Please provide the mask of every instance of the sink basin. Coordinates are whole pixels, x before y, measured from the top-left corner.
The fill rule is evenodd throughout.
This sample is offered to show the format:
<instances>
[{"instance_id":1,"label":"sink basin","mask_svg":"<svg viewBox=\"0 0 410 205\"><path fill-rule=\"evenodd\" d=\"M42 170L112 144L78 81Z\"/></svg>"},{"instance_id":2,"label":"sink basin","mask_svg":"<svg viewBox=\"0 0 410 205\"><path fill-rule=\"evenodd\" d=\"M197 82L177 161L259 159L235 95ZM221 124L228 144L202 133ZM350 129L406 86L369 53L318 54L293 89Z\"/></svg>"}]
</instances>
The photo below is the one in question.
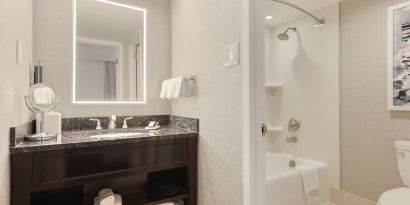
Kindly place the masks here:
<instances>
[{"instance_id":1,"label":"sink basin","mask_svg":"<svg viewBox=\"0 0 410 205\"><path fill-rule=\"evenodd\" d=\"M112 134L108 134L94 135L89 137L92 138L97 138L101 139L108 138L118 138L127 137L143 135L146 133L113 133Z\"/></svg>"}]
</instances>

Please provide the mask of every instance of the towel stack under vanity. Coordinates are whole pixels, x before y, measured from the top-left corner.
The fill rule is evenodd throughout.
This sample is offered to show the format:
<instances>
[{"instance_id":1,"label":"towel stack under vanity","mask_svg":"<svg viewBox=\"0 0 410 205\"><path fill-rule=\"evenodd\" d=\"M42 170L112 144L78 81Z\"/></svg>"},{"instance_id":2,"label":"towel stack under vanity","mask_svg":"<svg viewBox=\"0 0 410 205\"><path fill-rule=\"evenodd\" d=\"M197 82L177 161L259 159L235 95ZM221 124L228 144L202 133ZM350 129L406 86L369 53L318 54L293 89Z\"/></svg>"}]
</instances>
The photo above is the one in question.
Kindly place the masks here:
<instances>
[{"instance_id":1,"label":"towel stack under vanity","mask_svg":"<svg viewBox=\"0 0 410 205\"><path fill-rule=\"evenodd\" d=\"M109 188L105 188L101 190L100 190L97 197L95 197L94 201L94 205L122 205L122 198L120 195L116 194L114 194L113 190Z\"/></svg>"},{"instance_id":2,"label":"towel stack under vanity","mask_svg":"<svg viewBox=\"0 0 410 205\"><path fill-rule=\"evenodd\" d=\"M170 99L170 100L174 99L178 99L182 97L189 97L193 95L194 94L195 84L195 79L193 78L181 77L176 77L178 78L174 78L163 81L160 94L159 97L163 99Z\"/></svg>"},{"instance_id":3,"label":"towel stack under vanity","mask_svg":"<svg viewBox=\"0 0 410 205\"><path fill-rule=\"evenodd\" d=\"M159 205L184 205L184 204L183 200L178 200L173 202L169 202L158 204Z\"/></svg>"}]
</instances>

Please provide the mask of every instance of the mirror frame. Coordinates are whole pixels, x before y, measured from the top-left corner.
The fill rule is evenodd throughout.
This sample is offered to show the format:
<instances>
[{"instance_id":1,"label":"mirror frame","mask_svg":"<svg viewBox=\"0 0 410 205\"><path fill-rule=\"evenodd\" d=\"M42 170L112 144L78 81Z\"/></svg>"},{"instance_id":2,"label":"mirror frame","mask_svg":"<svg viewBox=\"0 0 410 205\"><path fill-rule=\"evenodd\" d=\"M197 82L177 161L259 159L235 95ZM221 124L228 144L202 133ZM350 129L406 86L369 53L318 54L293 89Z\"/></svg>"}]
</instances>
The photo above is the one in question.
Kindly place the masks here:
<instances>
[{"instance_id":1,"label":"mirror frame","mask_svg":"<svg viewBox=\"0 0 410 205\"><path fill-rule=\"evenodd\" d=\"M55 89L50 85L46 83L37 83L39 84L34 84L30 86L29 91L27 96L25 96L25 101L27 106L32 112L37 113L45 113L53 111L57 107L58 103L59 105L60 97L56 95ZM35 103L34 100L34 90L41 87L46 87L50 89L53 93L52 105L51 103L48 107L49 108L42 108Z\"/></svg>"},{"instance_id":2,"label":"mirror frame","mask_svg":"<svg viewBox=\"0 0 410 205\"><path fill-rule=\"evenodd\" d=\"M143 92L143 101L133 101L135 102L129 101L77 101L76 98L76 55L77 33L77 0L73 0L73 42L73 55L72 78L72 104L77 105L145 105L147 101L147 77L146 79L147 71L147 13L147 9L131 5L124 4L116 2L109 0L95 0L99 2L121 7L135 10L143 12L143 18L144 16L143 25L143 43L142 41L143 49L143 87L144 85Z\"/></svg>"}]
</instances>

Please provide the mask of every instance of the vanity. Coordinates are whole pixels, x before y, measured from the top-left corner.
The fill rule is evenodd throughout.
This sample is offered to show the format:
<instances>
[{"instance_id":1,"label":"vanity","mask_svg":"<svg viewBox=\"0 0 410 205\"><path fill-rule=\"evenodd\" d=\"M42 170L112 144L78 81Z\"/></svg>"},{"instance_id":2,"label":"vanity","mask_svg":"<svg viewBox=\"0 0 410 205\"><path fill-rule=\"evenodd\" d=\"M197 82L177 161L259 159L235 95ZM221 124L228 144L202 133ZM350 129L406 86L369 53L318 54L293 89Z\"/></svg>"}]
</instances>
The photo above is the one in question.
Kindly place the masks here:
<instances>
[{"instance_id":1,"label":"vanity","mask_svg":"<svg viewBox=\"0 0 410 205\"><path fill-rule=\"evenodd\" d=\"M172 101L191 96L179 94L166 99L160 99L163 81L172 77L171 66L171 5L169 1L68 0L55 3L55 1L33 1L33 13L35 50L34 61L38 62L32 71L34 80L28 94L25 99L28 108L36 114L36 121L10 128L11 188L11 205L18 205L92 205L101 188L110 188L117 194L121 195L123 205L151 205L182 200L185 205L197 205L197 156L199 121L195 119L169 115L159 115L106 117L113 113L125 115L145 113L163 114L172 112ZM148 124L152 130L144 129ZM196 78L190 78L190 82L194 82Z\"/></svg>"},{"instance_id":2,"label":"vanity","mask_svg":"<svg viewBox=\"0 0 410 205\"><path fill-rule=\"evenodd\" d=\"M94 125L89 119L63 119L63 132L56 140L40 142L28 142L21 139L31 124L11 129L11 145L10 149L12 168L12 205L79 204L89 205L93 204L94 198L100 189L109 187L122 196L122 205L152 205L174 200L181 199L188 205L195 205L197 197L197 162L198 120L174 116L147 116L143 117L134 117L129 123L130 128L122 129L106 130L107 122L106 118L101 118L103 130L91 130ZM163 122L160 130L145 130L143 126L153 119Z\"/></svg>"}]
</instances>

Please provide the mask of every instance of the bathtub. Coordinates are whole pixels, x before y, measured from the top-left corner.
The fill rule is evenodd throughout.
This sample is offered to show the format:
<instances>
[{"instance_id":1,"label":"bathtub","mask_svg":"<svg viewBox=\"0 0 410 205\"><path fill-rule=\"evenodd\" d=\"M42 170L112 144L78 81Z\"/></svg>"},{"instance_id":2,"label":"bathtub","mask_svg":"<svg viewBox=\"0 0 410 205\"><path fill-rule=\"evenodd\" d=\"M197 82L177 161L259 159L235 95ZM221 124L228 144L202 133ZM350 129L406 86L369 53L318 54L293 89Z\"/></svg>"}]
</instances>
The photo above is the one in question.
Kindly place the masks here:
<instances>
[{"instance_id":1,"label":"bathtub","mask_svg":"<svg viewBox=\"0 0 410 205\"><path fill-rule=\"evenodd\" d=\"M325 174L326 164L319 162L302 158L296 158L296 166L303 164L310 163L317 167L318 169L320 188L318 191L311 192L307 196L304 194L301 176L297 171L292 169L288 166L291 156L284 154L280 154L266 153L266 205L321 205L329 200L329 186L323 179Z\"/></svg>"}]
</instances>

